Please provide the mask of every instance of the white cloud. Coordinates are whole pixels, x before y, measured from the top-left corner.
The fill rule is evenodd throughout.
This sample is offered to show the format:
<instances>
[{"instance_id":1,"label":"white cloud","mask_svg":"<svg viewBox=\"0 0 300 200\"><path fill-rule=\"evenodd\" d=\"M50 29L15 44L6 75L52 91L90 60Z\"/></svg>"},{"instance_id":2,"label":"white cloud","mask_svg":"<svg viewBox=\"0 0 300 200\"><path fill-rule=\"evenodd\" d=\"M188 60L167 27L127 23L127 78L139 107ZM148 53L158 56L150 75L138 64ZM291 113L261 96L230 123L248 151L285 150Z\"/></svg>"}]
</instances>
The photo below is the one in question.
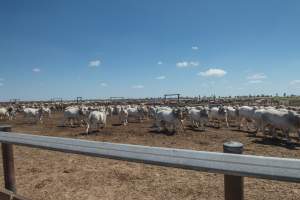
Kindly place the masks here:
<instances>
[{"instance_id":1,"label":"white cloud","mask_svg":"<svg viewBox=\"0 0 300 200\"><path fill-rule=\"evenodd\" d=\"M265 79L268 77L263 73L258 73L247 77L248 80L260 80Z\"/></svg>"},{"instance_id":2,"label":"white cloud","mask_svg":"<svg viewBox=\"0 0 300 200\"><path fill-rule=\"evenodd\" d=\"M190 66L198 66L199 64L199 62L193 61L191 61L190 64Z\"/></svg>"},{"instance_id":3,"label":"white cloud","mask_svg":"<svg viewBox=\"0 0 300 200\"><path fill-rule=\"evenodd\" d=\"M37 73L41 71L39 68L35 68L31 70L34 72Z\"/></svg>"},{"instance_id":4,"label":"white cloud","mask_svg":"<svg viewBox=\"0 0 300 200\"><path fill-rule=\"evenodd\" d=\"M213 68L212 68L208 69L209 70L203 72L199 72L198 75L206 77L222 77L226 75L228 73L225 70L221 69Z\"/></svg>"},{"instance_id":5,"label":"white cloud","mask_svg":"<svg viewBox=\"0 0 300 200\"><path fill-rule=\"evenodd\" d=\"M99 60L93 60L89 62L89 66L92 67L96 67L100 65L101 65L101 61Z\"/></svg>"},{"instance_id":6,"label":"white cloud","mask_svg":"<svg viewBox=\"0 0 300 200\"><path fill-rule=\"evenodd\" d=\"M295 85L300 84L300 80L292 80L290 83L290 85Z\"/></svg>"},{"instance_id":7,"label":"white cloud","mask_svg":"<svg viewBox=\"0 0 300 200\"><path fill-rule=\"evenodd\" d=\"M178 68L181 68L194 67L199 65L199 62L195 61L189 61L191 62L187 61L183 61L181 62L177 62L176 65Z\"/></svg>"},{"instance_id":8,"label":"white cloud","mask_svg":"<svg viewBox=\"0 0 300 200\"><path fill-rule=\"evenodd\" d=\"M157 61L159 62L156 64L161 65L164 63L162 61Z\"/></svg>"},{"instance_id":9,"label":"white cloud","mask_svg":"<svg viewBox=\"0 0 300 200\"><path fill-rule=\"evenodd\" d=\"M4 85L3 83L0 83L0 87Z\"/></svg>"},{"instance_id":10,"label":"white cloud","mask_svg":"<svg viewBox=\"0 0 300 200\"><path fill-rule=\"evenodd\" d=\"M199 50L199 47L197 46L192 46L192 50Z\"/></svg>"},{"instance_id":11,"label":"white cloud","mask_svg":"<svg viewBox=\"0 0 300 200\"><path fill-rule=\"evenodd\" d=\"M251 80L249 81L248 82L248 83L253 84L258 84L264 82L261 80Z\"/></svg>"},{"instance_id":12,"label":"white cloud","mask_svg":"<svg viewBox=\"0 0 300 200\"><path fill-rule=\"evenodd\" d=\"M177 67L182 68L188 67L189 63L185 61L181 62L177 62L176 65Z\"/></svg>"},{"instance_id":13,"label":"white cloud","mask_svg":"<svg viewBox=\"0 0 300 200\"><path fill-rule=\"evenodd\" d=\"M267 76L263 73L259 73L251 75L245 78L249 79L248 80L248 82L246 83L251 84L258 84L262 83L264 79L267 79Z\"/></svg>"},{"instance_id":14,"label":"white cloud","mask_svg":"<svg viewBox=\"0 0 300 200\"><path fill-rule=\"evenodd\" d=\"M107 83L103 82L99 84L103 87L107 87L109 85Z\"/></svg>"},{"instance_id":15,"label":"white cloud","mask_svg":"<svg viewBox=\"0 0 300 200\"><path fill-rule=\"evenodd\" d=\"M145 87L142 85L133 85L132 88L135 89L141 89Z\"/></svg>"},{"instance_id":16,"label":"white cloud","mask_svg":"<svg viewBox=\"0 0 300 200\"><path fill-rule=\"evenodd\" d=\"M166 78L166 76L159 76L157 77L156 78L156 79L161 80L167 79Z\"/></svg>"}]
</instances>

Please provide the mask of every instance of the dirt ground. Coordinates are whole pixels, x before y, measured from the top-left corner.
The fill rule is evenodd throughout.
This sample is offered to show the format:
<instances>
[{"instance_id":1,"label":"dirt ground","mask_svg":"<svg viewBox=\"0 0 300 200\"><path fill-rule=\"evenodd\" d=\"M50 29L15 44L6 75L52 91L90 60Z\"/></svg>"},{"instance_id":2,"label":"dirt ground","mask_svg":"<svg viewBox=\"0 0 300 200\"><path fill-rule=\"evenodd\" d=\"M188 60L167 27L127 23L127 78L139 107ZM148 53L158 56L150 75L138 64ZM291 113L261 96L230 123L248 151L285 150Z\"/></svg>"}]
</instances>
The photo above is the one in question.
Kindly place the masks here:
<instances>
[{"instance_id":1,"label":"dirt ground","mask_svg":"<svg viewBox=\"0 0 300 200\"><path fill-rule=\"evenodd\" d=\"M116 200L147 199L170 199L175 200L190 199L224 199L223 182L223 175L205 173L132 163L55 152L16 146L15 151L15 162L17 186L17 193L33 200L48 199L52 200L79 199L95 200L100 199ZM296 142L292 148L279 140L265 139L260 134L254 138L249 133L223 128L219 129L209 128L205 131L194 131L187 127L186 132L173 135L157 133L153 127L153 121L149 120L142 123L134 122L125 127L118 125L117 118L109 119L109 126L99 132L86 136L82 127L71 128L58 126L62 118L62 114L55 114L52 119L38 125L29 123L20 117L12 123L3 121L0 123L5 124L10 123L13 127L13 131L41 135L76 138L117 143L137 144L151 146L180 148L207 151L214 151L221 152L223 143L231 140L238 141L244 144L244 154L272 156L294 158L300 158L300 143ZM245 178L245 199L283 199L287 200L300 199L300 184ZM3 170L0 169L1 178L0 183L3 189Z\"/></svg>"}]
</instances>

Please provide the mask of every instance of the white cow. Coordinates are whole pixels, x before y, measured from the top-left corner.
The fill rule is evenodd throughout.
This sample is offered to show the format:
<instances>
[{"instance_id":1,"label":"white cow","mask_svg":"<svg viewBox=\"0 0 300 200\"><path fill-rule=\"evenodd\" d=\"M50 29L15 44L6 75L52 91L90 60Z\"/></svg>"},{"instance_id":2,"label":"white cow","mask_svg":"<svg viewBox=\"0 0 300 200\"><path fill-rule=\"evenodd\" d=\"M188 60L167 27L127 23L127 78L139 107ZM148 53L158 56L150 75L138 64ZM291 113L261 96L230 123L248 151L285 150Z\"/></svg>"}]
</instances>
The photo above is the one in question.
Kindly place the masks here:
<instances>
[{"instance_id":1,"label":"white cow","mask_svg":"<svg viewBox=\"0 0 300 200\"><path fill-rule=\"evenodd\" d=\"M165 106L161 106L157 107L153 107L150 109L149 110L150 116L153 115L153 118L156 119L156 116L159 111L163 111L164 110L168 111L172 111L172 108Z\"/></svg>"},{"instance_id":2,"label":"white cow","mask_svg":"<svg viewBox=\"0 0 300 200\"><path fill-rule=\"evenodd\" d=\"M156 113L160 111L170 111L174 110L170 107L165 106L161 106L156 108Z\"/></svg>"},{"instance_id":3,"label":"white cow","mask_svg":"<svg viewBox=\"0 0 300 200\"><path fill-rule=\"evenodd\" d=\"M239 129L244 126L244 123L246 120L247 130L250 130L249 125L250 122L254 123L254 118L255 110L258 108L254 107L247 106L243 106L239 108Z\"/></svg>"},{"instance_id":4,"label":"white cow","mask_svg":"<svg viewBox=\"0 0 300 200\"><path fill-rule=\"evenodd\" d=\"M233 121L239 121L239 108L230 106L229 106L225 109L227 109L228 121L229 123Z\"/></svg>"},{"instance_id":5,"label":"white cow","mask_svg":"<svg viewBox=\"0 0 300 200\"><path fill-rule=\"evenodd\" d=\"M41 108L24 108L22 112L23 112L25 118L29 119L30 120L31 120L36 123L40 121L42 124L43 109Z\"/></svg>"},{"instance_id":6,"label":"white cow","mask_svg":"<svg viewBox=\"0 0 300 200\"><path fill-rule=\"evenodd\" d=\"M208 110L204 108L199 109L193 108L192 108L188 110L189 121L190 120L193 127L193 128L195 127L199 128L199 123L203 130L205 130L205 126L208 122L209 121L208 116Z\"/></svg>"},{"instance_id":7,"label":"white cow","mask_svg":"<svg viewBox=\"0 0 300 200\"><path fill-rule=\"evenodd\" d=\"M102 128L105 128L107 123L107 118L108 112L104 111L92 111L89 115L87 122L87 126L86 133L88 134L91 128L95 127L96 125L96 130L99 130L99 126L102 125Z\"/></svg>"},{"instance_id":8,"label":"white cow","mask_svg":"<svg viewBox=\"0 0 300 200\"><path fill-rule=\"evenodd\" d=\"M149 117L153 119L155 119L157 108L158 107L152 106L150 107L149 108Z\"/></svg>"},{"instance_id":9,"label":"white cow","mask_svg":"<svg viewBox=\"0 0 300 200\"><path fill-rule=\"evenodd\" d=\"M13 120L16 116L16 112L13 107L7 107L9 108L3 107L1 107L0 110L0 120L4 119L8 118L6 119Z\"/></svg>"},{"instance_id":10,"label":"white cow","mask_svg":"<svg viewBox=\"0 0 300 200\"><path fill-rule=\"evenodd\" d=\"M42 107L43 112L43 116L48 116L46 117L51 118L51 109L47 107Z\"/></svg>"},{"instance_id":11,"label":"white cow","mask_svg":"<svg viewBox=\"0 0 300 200\"><path fill-rule=\"evenodd\" d=\"M282 130L285 135L286 139L290 142L289 134L292 130L293 131L297 132L300 139L300 130L299 132L300 126L300 115L295 112L291 111L278 110L272 109L268 109L261 115L262 121L262 128L264 135L265 133L265 128L269 125L274 129L278 129ZM275 132L272 132L276 134L276 130L272 130Z\"/></svg>"},{"instance_id":12,"label":"white cow","mask_svg":"<svg viewBox=\"0 0 300 200\"><path fill-rule=\"evenodd\" d=\"M138 107L133 107L135 108L128 108L127 110L128 114L128 118L130 117L136 119L140 120L139 121L139 122L143 122L142 121L144 117L144 113L145 114L143 109Z\"/></svg>"},{"instance_id":13,"label":"white cow","mask_svg":"<svg viewBox=\"0 0 300 200\"><path fill-rule=\"evenodd\" d=\"M266 111L267 113L267 109L263 108L259 108L261 109L256 109L254 112L252 119L253 119L255 123L256 129L254 133L256 135L260 130L263 131L262 128L263 125L262 116Z\"/></svg>"},{"instance_id":14,"label":"white cow","mask_svg":"<svg viewBox=\"0 0 300 200\"><path fill-rule=\"evenodd\" d=\"M147 119L149 116L149 110L147 106L143 105L141 106L138 107L138 108L141 113L142 113L142 117L143 119Z\"/></svg>"},{"instance_id":15,"label":"white cow","mask_svg":"<svg viewBox=\"0 0 300 200\"><path fill-rule=\"evenodd\" d=\"M62 122L62 126L64 126L67 120L73 128L74 122L75 121L77 121L79 124L81 121L85 121L85 117L86 117L88 113L88 109L85 107L67 107L64 112L64 117Z\"/></svg>"},{"instance_id":16,"label":"white cow","mask_svg":"<svg viewBox=\"0 0 300 200\"><path fill-rule=\"evenodd\" d=\"M118 105L116 107L115 105L113 112L115 115L119 115L121 111L122 107L123 106Z\"/></svg>"},{"instance_id":17,"label":"white cow","mask_svg":"<svg viewBox=\"0 0 300 200\"><path fill-rule=\"evenodd\" d=\"M112 117L114 109L112 106L108 106L107 105L106 110L110 116L111 117Z\"/></svg>"},{"instance_id":18,"label":"white cow","mask_svg":"<svg viewBox=\"0 0 300 200\"><path fill-rule=\"evenodd\" d=\"M7 109L8 108L3 107L1 108L0 109L0 120L4 119L9 118L9 113Z\"/></svg>"},{"instance_id":19,"label":"white cow","mask_svg":"<svg viewBox=\"0 0 300 200\"><path fill-rule=\"evenodd\" d=\"M100 106L96 108L95 109L102 112L103 112L107 111L106 110L105 106Z\"/></svg>"},{"instance_id":20,"label":"white cow","mask_svg":"<svg viewBox=\"0 0 300 200\"><path fill-rule=\"evenodd\" d=\"M127 109L126 109L122 107L121 106L120 114L119 112L119 117L120 123L124 125L125 127L128 123L128 113Z\"/></svg>"},{"instance_id":21,"label":"white cow","mask_svg":"<svg viewBox=\"0 0 300 200\"><path fill-rule=\"evenodd\" d=\"M215 126L215 121L217 121L218 125L219 128L222 121L225 121L227 128L229 127L227 116L227 110L223 107L214 107L210 109L208 113L209 120L211 120L212 121L214 126Z\"/></svg>"},{"instance_id":22,"label":"white cow","mask_svg":"<svg viewBox=\"0 0 300 200\"><path fill-rule=\"evenodd\" d=\"M157 111L156 118L156 126L157 126L159 131L163 130L167 130L169 131L168 127L173 131L171 132L177 131L180 127L184 132L183 119L183 114L181 110L179 109L175 109L171 110L161 110Z\"/></svg>"}]
</instances>

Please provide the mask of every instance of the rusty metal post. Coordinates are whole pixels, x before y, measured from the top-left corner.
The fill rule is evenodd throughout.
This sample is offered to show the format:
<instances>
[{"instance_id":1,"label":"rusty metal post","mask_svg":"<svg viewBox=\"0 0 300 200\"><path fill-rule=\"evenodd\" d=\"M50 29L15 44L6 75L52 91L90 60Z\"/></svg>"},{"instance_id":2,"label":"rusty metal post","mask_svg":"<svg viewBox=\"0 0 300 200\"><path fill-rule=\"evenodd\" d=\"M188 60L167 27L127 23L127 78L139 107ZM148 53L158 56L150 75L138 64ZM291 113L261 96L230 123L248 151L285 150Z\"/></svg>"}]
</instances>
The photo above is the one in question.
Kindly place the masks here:
<instances>
[{"instance_id":1,"label":"rusty metal post","mask_svg":"<svg viewBox=\"0 0 300 200\"><path fill-rule=\"evenodd\" d=\"M16 193L16 186L15 175L14 164L13 149L13 145L11 144L2 143L2 155L3 165L5 184L5 188L15 193ZM7 125L1 125L0 127L0 131L7 132L11 132L11 126Z\"/></svg>"},{"instance_id":2,"label":"rusty metal post","mask_svg":"<svg viewBox=\"0 0 300 200\"><path fill-rule=\"evenodd\" d=\"M243 177L240 176L224 175L224 184L225 200L243 200L244 198L244 182ZM243 144L236 142L228 142L223 144L223 151L224 153L241 154L243 153Z\"/></svg>"}]
</instances>

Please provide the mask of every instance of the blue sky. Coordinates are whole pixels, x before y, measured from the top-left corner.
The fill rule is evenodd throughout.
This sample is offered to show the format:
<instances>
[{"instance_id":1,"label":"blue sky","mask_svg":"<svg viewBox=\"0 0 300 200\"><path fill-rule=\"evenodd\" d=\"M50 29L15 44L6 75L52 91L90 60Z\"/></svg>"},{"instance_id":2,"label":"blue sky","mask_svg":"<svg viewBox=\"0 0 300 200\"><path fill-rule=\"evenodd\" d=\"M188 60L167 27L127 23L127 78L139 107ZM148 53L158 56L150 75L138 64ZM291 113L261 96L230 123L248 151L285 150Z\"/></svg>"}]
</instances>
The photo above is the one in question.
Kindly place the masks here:
<instances>
[{"instance_id":1,"label":"blue sky","mask_svg":"<svg viewBox=\"0 0 300 200\"><path fill-rule=\"evenodd\" d=\"M70 99L80 96L87 98L104 98L112 96L139 97L157 97L167 93L178 93L191 96L208 96L214 93L218 95L271 94L279 93L300 94L300 1L294 0L251 1L195 0L87 0L83 1L59 0L0 0L0 100L7 100L13 98L28 99L49 99L55 97Z\"/></svg>"}]
</instances>

